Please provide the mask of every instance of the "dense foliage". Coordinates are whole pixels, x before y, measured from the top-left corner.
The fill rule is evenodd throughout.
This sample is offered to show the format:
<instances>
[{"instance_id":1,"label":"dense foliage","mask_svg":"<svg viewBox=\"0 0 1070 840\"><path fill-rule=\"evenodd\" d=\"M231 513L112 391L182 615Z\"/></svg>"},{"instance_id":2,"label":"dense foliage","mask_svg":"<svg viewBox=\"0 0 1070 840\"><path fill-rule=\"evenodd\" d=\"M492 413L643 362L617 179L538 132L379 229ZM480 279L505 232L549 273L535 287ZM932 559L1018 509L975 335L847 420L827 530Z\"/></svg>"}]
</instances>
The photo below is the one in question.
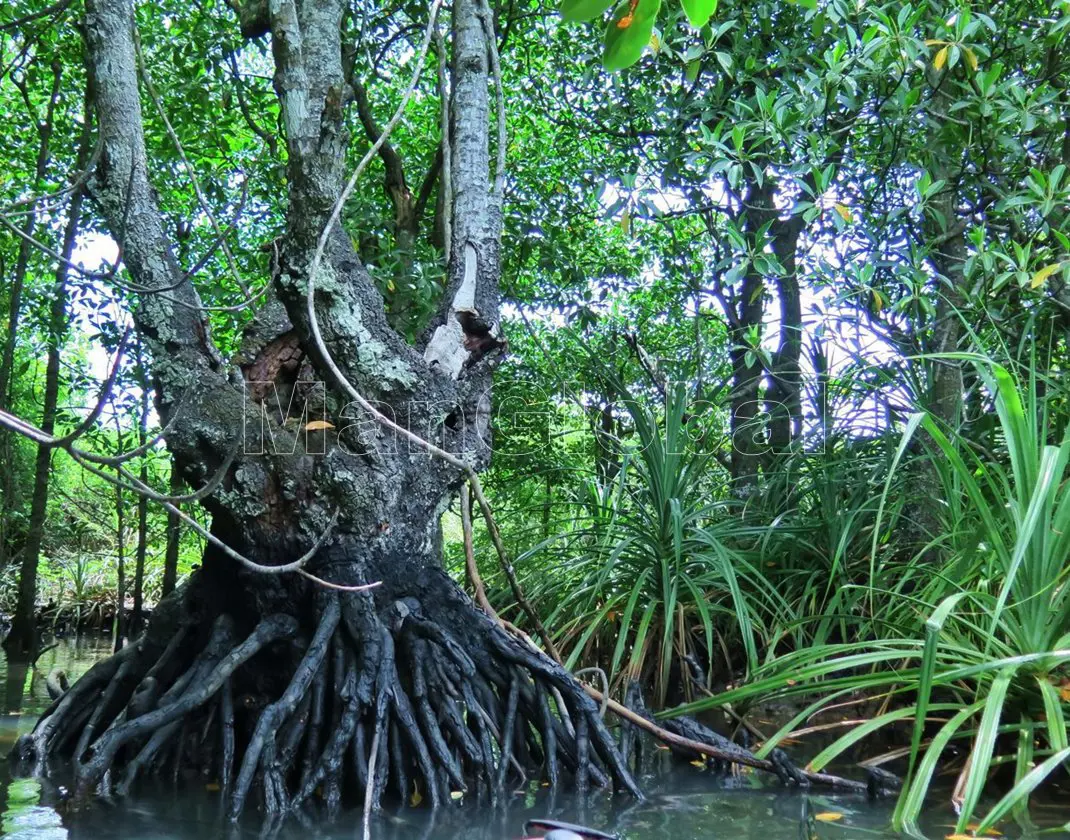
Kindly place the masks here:
<instances>
[{"instance_id":1,"label":"dense foliage","mask_svg":"<svg viewBox=\"0 0 1070 840\"><path fill-rule=\"evenodd\" d=\"M509 354L495 380L495 461L484 480L522 586L571 667L600 666L616 696L637 679L666 716L724 709L741 719L760 703L803 697L807 704L761 741L759 757L819 726L828 709L850 702L859 712L810 762L818 770L882 731L895 748L866 758L905 775L896 827L911 829L938 768L953 768L959 835L979 821L978 834L1011 814L1024 821L1032 790L1066 771L1070 706L1070 515L1067 368L1070 345L1070 5L1042 0L977 7L952 2L725 0L720 3L566 0L559 9L520 0L495 5L508 133L503 282ZM133 300L90 195L83 204L76 176L91 160L77 5L20 0L0 12L0 105L6 124L0 183L0 300L6 314L0 408L60 432L76 427L94 404ZM139 7L145 116L161 206L185 259L192 257L217 344L236 350L250 311L231 311L267 266L283 213L267 40L240 40L233 9L214 0ZM13 611L20 570L30 569L43 621L111 615L128 594L151 605L165 588L165 557L184 575L202 546L172 518L8 430L0 431L0 600ZM425 74L402 120L345 209L344 224L386 300L391 323L415 342L438 307L445 281L435 183L441 161L426 154L440 121L435 74ZM407 84L426 4L355 4L345 24L364 39L346 59L367 85L347 117L354 162L371 146ZM129 450L157 434L137 353L128 350L91 441L98 452ZM477 531L477 554L495 608L532 633L484 533ZM126 468L160 491L178 492L162 443ZM446 563L464 577L457 502L444 516Z\"/></svg>"}]
</instances>

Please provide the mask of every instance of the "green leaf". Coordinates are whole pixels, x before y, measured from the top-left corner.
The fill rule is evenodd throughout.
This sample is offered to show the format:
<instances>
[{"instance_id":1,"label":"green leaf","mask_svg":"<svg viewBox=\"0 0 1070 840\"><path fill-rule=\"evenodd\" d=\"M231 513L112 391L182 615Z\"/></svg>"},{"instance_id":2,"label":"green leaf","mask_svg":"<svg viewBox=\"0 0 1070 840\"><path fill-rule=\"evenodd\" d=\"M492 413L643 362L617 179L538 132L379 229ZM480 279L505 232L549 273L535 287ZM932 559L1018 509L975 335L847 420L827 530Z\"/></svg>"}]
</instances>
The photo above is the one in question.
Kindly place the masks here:
<instances>
[{"instance_id":1,"label":"green leaf","mask_svg":"<svg viewBox=\"0 0 1070 840\"><path fill-rule=\"evenodd\" d=\"M961 710L945 723L933 738L917 769L917 773L911 785L905 788L897 803L892 823L897 831L907 831L915 825L915 821L921 809L938 761L943 750L969 717L984 708L985 700L979 700Z\"/></svg>"},{"instance_id":2,"label":"green leaf","mask_svg":"<svg viewBox=\"0 0 1070 840\"><path fill-rule=\"evenodd\" d=\"M1052 275L1062 268L1062 263L1055 263L1045 266L1033 274L1030 284L1030 288L1035 289L1039 287Z\"/></svg>"},{"instance_id":3,"label":"green leaf","mask_svg":"<svg viewBox=\"0 0 1070 840\"><path fill-rule=\"evenodd\" d=\"M1044 704L1047 723L1047 735L1049 743L1055 750L1065 750L1068 746L1067 729L1059 691L1045 676L1039 675L1036 677Z\"/></svg>"},{"instance_id":4,"label":"green leaf","mask_svg":"<svg viewBox=\"0 0 1070 840\"><path fill-rule=\"evenodd\" d=\"M637 62L650 41L661 0L622 0L615 10L606 30L604 43L603 64L607 70L616 71L626 68Z\"/></svg>"},{"instance_id":5,"label":"green leaf","mask_svg":"<svg viewBox=\"0 0 1070 840\"><path fill-rule=\"evenodd\" d=\"M719 0L681 0L682 7L692 27L698 29L705 25L716 11Z\"/></svg>"},{"instance_id":6,"label":"green leaf","mask_svg":"<svg viewBox=\"0 0 1070 840\"><path fill-rule=\"evenodd\" d=\"M972 752L962 805L955 831L959 833L964 833L980 798L987 779L992 760L1000 720L1008 690L1017 669L1016 666L1007 666L994 678L986 698L985 706Z\"/></svg>"},{"instance_id":7,"label":"green leaf","mask_svg":"<svg viewBox=\"0 0 1070 840\"><path fill-rule=\"evenodd\" d=\"M1065 748L1050 756L1043 762L1037 766L1016 784L991 810L976 829L976 836L981 836L997 822L1020 801L1025 800L1056 768L1070 757L1070 749Z\"/></svg>"},{"instance_id":8,"label":"green leaf","mask_svg":"<svg viewBox=\"0 0 1070 840\"><path fill-rule=\"evenodd\" d=\"M613 0L562 0L560 11L563 18L570 22L579 22L588 21L600 16L612 5Z\"/></svg>"}]
</instances>

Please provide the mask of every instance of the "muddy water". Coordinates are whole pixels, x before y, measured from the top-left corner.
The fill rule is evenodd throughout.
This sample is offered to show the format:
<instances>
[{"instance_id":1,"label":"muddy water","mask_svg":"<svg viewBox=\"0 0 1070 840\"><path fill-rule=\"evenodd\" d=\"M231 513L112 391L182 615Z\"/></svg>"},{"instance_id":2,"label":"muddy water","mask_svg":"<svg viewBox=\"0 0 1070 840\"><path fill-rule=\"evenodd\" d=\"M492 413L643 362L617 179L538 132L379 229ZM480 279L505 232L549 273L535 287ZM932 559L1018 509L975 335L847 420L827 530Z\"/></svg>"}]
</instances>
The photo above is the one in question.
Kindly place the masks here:
<instances>
[{"instance_id":1,"label":"muddy water","mask_svg":"<svg viewBox=\"0 0 1070 840\"><path fill-rule=\"evenodd\" d=\"M621 835L624 840L712 840L855 840L900 837L888 829L892 803L871 803L860 797L784 790L751 776L721 779L687 767L653 772L641 781L649 796L643 803L594 796L585 806L566 796L554 798L538 786L515 793L507 807L494 810L463 804L433 822L425 809L389 812L372 820L373 840L503 840L522 837L525 820L546 817L585 824ZM335 822L289 820L284 826L263 827L254 815L240 826L228 826L220 817L219 796L204 785L159 783L117 803L99 802L79 810L72 809L58 789L46 782L12 778L5 761L0 763L0 836L22 840L113 840L199 840L211 838L303 840L313 838L356 840L362 836L359 811L346 812ZM5 756L19 734L29 730L48 702L44 676L53 668L62 668L74 679L108 651L108 639L95 636L63 640L39 659L36 669L14 666L0 658L0 683L5 691L0 730L0 750ZM1058 830L1070 821L1070 796L1063 801L1042 802L1034 809L1032 830L1013 825L1002 827L1007 836L1070 838L1070 832ZM927 810L922 827L926 839L937 840L952 833L954 818L944 799Z\"/></svg>"}]
</instances>

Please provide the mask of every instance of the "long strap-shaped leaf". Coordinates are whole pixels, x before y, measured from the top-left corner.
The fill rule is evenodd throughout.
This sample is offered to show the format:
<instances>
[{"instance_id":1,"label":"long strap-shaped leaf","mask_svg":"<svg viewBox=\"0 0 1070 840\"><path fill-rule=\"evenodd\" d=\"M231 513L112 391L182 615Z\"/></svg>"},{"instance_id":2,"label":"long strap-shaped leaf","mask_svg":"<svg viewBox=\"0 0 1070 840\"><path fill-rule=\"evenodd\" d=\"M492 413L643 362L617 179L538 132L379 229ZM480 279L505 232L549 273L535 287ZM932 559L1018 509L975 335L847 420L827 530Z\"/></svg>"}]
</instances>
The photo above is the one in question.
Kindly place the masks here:
<instances>
[{"instance_id":1,"label":"long strap-shaped leaf","mask_svg":"<svg viewBox=\"0 0 1070 840\"><path fill-rule=\"evenodd\" d=\"M1037 680L1044 703L1047 722L1048 740L1052 748L1058 751L1064 750L1069 746L1066 723L1066 718L1061 697L1058 689L1043 675L1038 675Z\"/></svg>"},{"instance_id":2,"label":"long strap-shaped leaf","mask_svg":"<svg viewBox=\"0 0 1070 840\"><path fill-rule=\"evenodd\" d=\"M1025 776L997 802L976 828L975 835L979 837L984 836L988 830L1019 802L1030 795L1060 764L1070 758L1070 748L1065 748L1050 756Z\"/></svg>"},{"instance_id":3,"label":"long strap-shaped leaf","mask_svg":"<svg viewBox=\"0 0 1070 840\"><path fill-rule=\"evenodd\" d=\"M967 720L981 710L985 704L985 700L980 700L963 709L955 715L939 730L918 766L916 775L912 784L904 789L897 803L893 818L893 825L896 830L916 834L916 820L922 806L938 761L945 747Z\"/></svg>"},{"instance_id":4,"label":"long strap-shaped leaf","mask_svg":"<svg viewBox=\"0 0 1070 840\"><path fill-rule=\"evenodd\" d=\"M956 827L956 833L964 833L986 784L1005 699L1011 682L1018 669L1017 666L1009 666L999 672L993 681L985 699L985 706L971 756L970 772L967 778L962 808Z\"/></svg>"},{"instance_id":5,"label":"long strap-shaped leaf","mask_svg":"<svg viewBox=\"0 0 1070 840\"><path fill-rule=\"evenodd\" d=\"M958 593L947 598L939 604L925 624L926 638L921 667L917 701L915 706L916 712L911 743L911 750L907 773L904 783L904 787L909 785L915 768L924 730L936 667L936 657L940 634L945 621L966 593Z\"/></svg>"}]
</instances>

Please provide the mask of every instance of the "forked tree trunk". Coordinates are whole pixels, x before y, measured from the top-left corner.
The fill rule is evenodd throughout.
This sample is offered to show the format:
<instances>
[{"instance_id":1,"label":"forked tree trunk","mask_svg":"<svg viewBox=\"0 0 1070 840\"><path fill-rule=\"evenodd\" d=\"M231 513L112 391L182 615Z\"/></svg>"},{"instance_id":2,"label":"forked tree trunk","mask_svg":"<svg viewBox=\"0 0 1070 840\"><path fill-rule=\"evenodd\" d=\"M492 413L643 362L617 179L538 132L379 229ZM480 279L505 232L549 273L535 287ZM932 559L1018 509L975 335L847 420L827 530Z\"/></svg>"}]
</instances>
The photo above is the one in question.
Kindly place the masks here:
<instances>
[{"instance_id":1,"label":"forked tree trunk","mask_svg":"<svg viewBox=\"0 0 1070 840\"><path fill-rule=\"evenodd\" d=\"M432 805L449 805L451 791L466 789L494 801L521 773L542 772L554 785L564 769L581 789L610 780L639 794L592 701L565 670L484 615L442 570L437 548L438 519L465 476L455 463L431 456L397 429L410 430L478 469L489 460L490 360L472 351L473 339L497 334L501 190L490 185L488 87L489 13L481 0L453 2L452 150L453 232L447 298L426 348L413 348L388 327L382 300L345 234L332 230L316 277L315 311L324 342L318 343L305 303L318 239L342 190L346 142L341 110L347 98L340 57L341 2L279 0L242 10L243 31L271 30L291 186L287 228L274 263L273 297L246 338L240 370L226 365L210 343L195 289L183 276L164 232L150 185L142 130L129 0L88 0L86 30L103 150L91 189L114 232L124 229L124 264L141 287L168 291L143 294L134 318L152 355L159 416L172 424L167 440L189 486L202 489L221 470L221 485L202 500L213 516L212 543L199 570L157 608L144 636L85 675L16 747L20 758L43 768L51 756L73 757L80 794L111 786L124 792L139 775L169 761L218 779L233 818L254 798L272 815L299 808L319 789L328 810L359 801L368 786L376 807L388 790L407 802L415 789ZM341 591L284 568L318 544L303 570L336 587L382 582L372 591ZM398 424L391 430L348 403L359 394ZM306 428L316 419L330 419L332 428Z\"/></svg>"}]
</instances>

